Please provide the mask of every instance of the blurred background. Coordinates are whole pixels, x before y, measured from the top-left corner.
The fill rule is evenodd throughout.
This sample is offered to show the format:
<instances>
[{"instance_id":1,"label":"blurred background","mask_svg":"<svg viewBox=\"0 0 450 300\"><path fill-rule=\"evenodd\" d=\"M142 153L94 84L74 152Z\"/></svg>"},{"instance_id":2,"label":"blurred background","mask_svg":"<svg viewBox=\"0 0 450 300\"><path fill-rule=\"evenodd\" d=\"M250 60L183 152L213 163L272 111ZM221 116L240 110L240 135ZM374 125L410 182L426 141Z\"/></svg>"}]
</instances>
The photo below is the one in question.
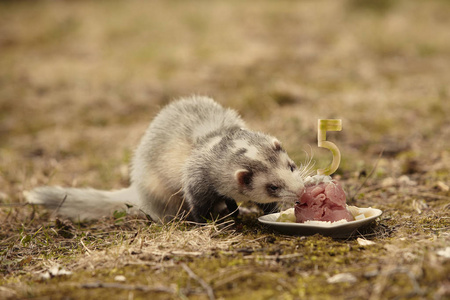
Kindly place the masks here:
<instances>
[{"instance_id":1,"label":"blurred background","mask_svg":"<svg viewBox=\"0 0 450 300\"><path fill-rule=\"evenodd\" d=\"M318 118L339 118L343 120L343 132L329 134L329 139L340 147L343 159L338 173L346 179L366 174L376 165L375 179L408 174L425 183L431 180L449 180L450 113L450 1L440 0L418 1L361 0L281 1L167 1L0 1L0 193L1 200L22 201L22 190L44 184L117 188L128 184L128 164L134 148L148 124L161 107L173 99L194 94L207 95L240 112L250 127L278 137L298 164L303 163L309 153L315 156L317 168L327 165L331 158L330 153L316 147L316 123Z\"/></svg>"}]
</instances>

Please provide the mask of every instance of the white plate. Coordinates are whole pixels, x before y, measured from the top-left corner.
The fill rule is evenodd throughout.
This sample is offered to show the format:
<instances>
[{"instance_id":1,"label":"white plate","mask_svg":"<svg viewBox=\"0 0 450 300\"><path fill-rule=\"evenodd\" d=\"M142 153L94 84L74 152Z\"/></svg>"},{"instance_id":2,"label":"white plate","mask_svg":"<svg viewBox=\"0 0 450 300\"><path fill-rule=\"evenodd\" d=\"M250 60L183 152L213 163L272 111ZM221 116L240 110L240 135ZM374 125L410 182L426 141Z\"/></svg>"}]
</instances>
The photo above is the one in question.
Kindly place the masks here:
<instances>
[{"instance_id":1,"label":"white plate","mask_svg":"<svg viewBox=\"0 0 450 300\"><path fill-rule=\"evenodd\" d=\"M378 217L382 214L382 210L371 208L358 208L358 210L368 216L364 219L343 223L336 223L310 224L286 222L278 222L276 221L280 214L281 213L276 213L262 216L258 218L260 222L284 234L301 236L312 235L319 233L325 236L329 236L337 238L344 238L349 236L357 230L357 229L370 224Z\"/></svg>"}]
</instances>

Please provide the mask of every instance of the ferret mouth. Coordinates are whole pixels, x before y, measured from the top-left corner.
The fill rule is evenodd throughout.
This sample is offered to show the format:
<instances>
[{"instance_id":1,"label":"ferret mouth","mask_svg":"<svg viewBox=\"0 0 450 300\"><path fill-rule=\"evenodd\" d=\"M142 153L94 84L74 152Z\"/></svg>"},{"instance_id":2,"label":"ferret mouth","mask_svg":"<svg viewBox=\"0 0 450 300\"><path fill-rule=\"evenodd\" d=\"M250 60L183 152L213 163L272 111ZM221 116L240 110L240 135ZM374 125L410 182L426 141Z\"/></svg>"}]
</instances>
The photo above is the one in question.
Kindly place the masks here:
<instances>
[{"instance_id":1,"label":"ferret mouth","mask_svg":"<svg viewBox=\"0 0 450 300\"><path fill-rule=\"evenodd\" d=\"M299 201L304 194L305 194L306 190L306 188L304 187L297 193L297 197Z\"/></svg>"}]
</instances>

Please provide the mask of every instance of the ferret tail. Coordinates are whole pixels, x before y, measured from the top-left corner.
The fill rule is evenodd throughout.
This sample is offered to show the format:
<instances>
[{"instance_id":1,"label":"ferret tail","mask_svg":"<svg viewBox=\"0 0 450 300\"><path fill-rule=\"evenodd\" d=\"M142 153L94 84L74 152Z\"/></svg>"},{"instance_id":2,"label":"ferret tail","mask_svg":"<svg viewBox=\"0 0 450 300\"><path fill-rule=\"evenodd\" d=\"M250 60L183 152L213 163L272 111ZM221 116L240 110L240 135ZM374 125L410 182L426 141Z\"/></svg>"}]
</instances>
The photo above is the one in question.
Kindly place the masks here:
<instances>
[{"instance_id":1,"label":"ferret tail","mask_svg":"<svg viewBox=\"0 0 450 300\"><path fill-rule=\"evenodd\" d=\"M84 221L97 219L106 216L111 216L116 211L128 211L128 213L136 214L140 211L137 206L138 200L138 194L136 190L133 186L119 190L113 191L105 191L88 188L84 189L75 188L49 187L45 186L24 192L25 197L28 203L42 205L48 209L53 211L58 215L69 218L75 221Z\"/></svg>"}]
</instances>

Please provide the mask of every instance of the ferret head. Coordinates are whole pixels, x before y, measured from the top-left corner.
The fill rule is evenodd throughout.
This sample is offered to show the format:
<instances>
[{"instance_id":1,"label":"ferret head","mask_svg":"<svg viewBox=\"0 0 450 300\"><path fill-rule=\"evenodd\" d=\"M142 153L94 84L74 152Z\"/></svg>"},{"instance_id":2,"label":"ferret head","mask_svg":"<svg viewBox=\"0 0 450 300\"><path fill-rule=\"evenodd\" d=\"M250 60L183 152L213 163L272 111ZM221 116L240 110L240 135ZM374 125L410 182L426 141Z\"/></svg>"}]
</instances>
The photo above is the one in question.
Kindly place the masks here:
<instances>
[{"instance_id":1,"label":"ferret head","mask_svg":"<svg viewBox=\"0 0 450 300\"><path fill-rule=\"evenodd\" d=\"M234 141L233 154L238 169L234 170L235 187L236 187L234 198L239 201L251 201L259 203L266 203L286 201L293 202L299 199L304 192L304 183L302 173L293 161L282 147L280 142L276 138L257 133L249 132L249 136L244 139L238 139Z\"/></svg>"}]
</instances>

